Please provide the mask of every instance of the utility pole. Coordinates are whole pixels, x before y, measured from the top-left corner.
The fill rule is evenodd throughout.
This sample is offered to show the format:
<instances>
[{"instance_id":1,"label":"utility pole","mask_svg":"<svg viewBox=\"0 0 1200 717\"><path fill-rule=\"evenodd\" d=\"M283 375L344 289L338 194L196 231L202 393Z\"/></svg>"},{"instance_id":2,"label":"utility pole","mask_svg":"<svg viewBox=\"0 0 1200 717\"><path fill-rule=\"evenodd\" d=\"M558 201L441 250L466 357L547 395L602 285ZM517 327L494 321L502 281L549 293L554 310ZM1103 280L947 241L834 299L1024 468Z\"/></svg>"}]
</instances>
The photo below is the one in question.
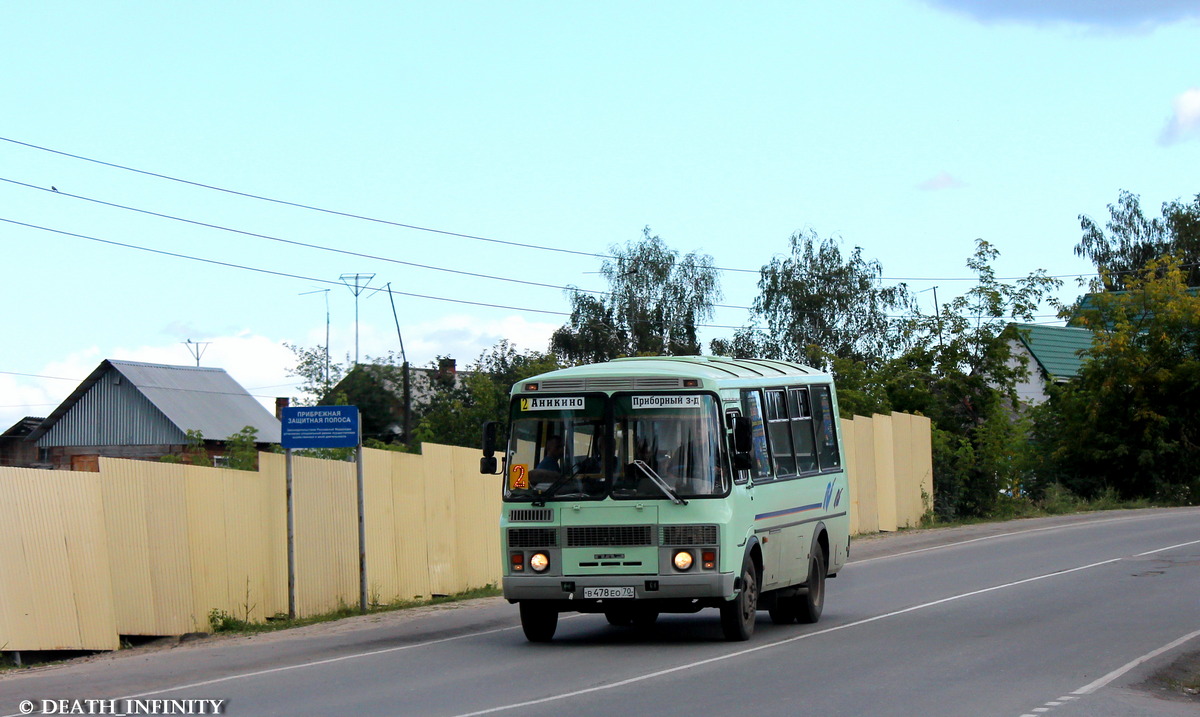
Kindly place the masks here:
<instances>
[{"instance_id":1,"label":"utility pole","mask_svg":"<svg viewBox=\"0 0 1200 717\"><path fill-rule=\"evenodd\" d=\"M326 331L324 351L325 355L325 390L327 393L330 388L330 320L329 295L330 289L326 288L302 293L299 295L308 295L318 293L324 293L325 297L326 315Z\"/></svg>"},{"instance_id":2,"label":"utility pole","mask_svg":"<svg viewBox=\"0 0 1200 717\"><path fill-rule=\"evenodd\" d=\"M338 278L349 288L350 288L355 297L355 366L359 365L359 318L358 299L362 292L365 290L371 279L375 277L374 273L367 274L361 273L356 274L343 274Z\"/></svg>"},{"instance_id":3,"label":"utility pole","mask_svg":"<svg viewBox=\"0 0 1200 717\"><path fill-rule=\"evenodd\" d=\"M405 446L409 444L411 427L411 394L409 372L409 366L404 349L403 342L392 292L388 281L386 288L392 308L402 359L402 387L404 406L403 433Z\"/></svg>"},{"instance_id":4,"label":"utility pole","mask_svg":"<svg viewBox=\"0 0 1200 717\"><path fill-rule=\"evenodd\" d=\"M937 290L938 286L934 286L929 289L923 290L916 293L923 293L926 291L932 291L935 305L935 313L937 324L937 328L939 344L939 349L944 349L943 342L943 331L941 314L940 309L940 305L937 298Z\"/></svg>"}]
</instances>

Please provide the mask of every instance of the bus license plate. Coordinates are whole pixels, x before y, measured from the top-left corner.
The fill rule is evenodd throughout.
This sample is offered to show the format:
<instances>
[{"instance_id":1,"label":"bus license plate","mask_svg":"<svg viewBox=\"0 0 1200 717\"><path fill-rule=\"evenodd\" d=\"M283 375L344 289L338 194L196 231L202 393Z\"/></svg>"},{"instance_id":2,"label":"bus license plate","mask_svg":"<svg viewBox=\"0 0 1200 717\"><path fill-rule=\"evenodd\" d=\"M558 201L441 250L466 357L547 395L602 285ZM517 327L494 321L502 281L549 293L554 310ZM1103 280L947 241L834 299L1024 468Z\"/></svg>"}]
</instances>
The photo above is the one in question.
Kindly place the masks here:
<instances>
[{"instance_id":1,"label":"bus license plate","mask_svg":"<svg viewBox=\"0 0 1200 717\"><path fill-rule=\"evenodd\" d=\"M584 587L582 596L586 599L635 598L635 589L631 586L625 586L623 587Z\"/></svg>"}]
</instances>

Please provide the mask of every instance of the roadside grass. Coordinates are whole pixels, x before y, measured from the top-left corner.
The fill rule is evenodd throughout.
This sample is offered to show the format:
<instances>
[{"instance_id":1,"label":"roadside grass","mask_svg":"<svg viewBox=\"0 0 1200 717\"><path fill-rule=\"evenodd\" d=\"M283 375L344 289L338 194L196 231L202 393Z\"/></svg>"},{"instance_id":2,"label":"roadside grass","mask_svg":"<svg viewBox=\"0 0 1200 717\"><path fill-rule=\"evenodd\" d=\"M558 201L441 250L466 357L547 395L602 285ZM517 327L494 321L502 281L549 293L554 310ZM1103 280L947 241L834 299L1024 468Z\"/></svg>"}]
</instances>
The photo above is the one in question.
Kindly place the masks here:
<instances>
[{"instance_id":1,"label":"roadside grass","mask_svg":"<svg viewBox=\"0 0 1200 717\"><path fill-rule=\"evenodd\" d=\"M1195 651L1180 656L1171 663L1158 671L1149 679L1149 685L1190 702L1200 703L1200 651Z\"/></svg>"},{"instance_id":2,"label":"roadside grass","mask_svg":"<svg viewBox=\"0 0 1200 717\"><path fill-rule=\"evenodd\" d=\"M261 622L249 618L248 611L240 617L218 609L213 609L208 616L209 625L214 634L253 634L283 630L339 620L362 615L357 606L340 603L337 609L324 613L291 619L283 614L272 616ZM365 614L373 614L496 596L502 594L494 584L449 595L435 595L428 599L396 600L382 604L373 599Z\"/></svg>"},{"instance_id":3,"label":"roadside grass","mask_svg":"<svg viewBox=\"0 0 1200 717\"><path fill-rule=\"evenodd\" d=\"M929 510L921 518L918 528L941 528L999 522L1021 519L1044 517L1109 510L1161 507L1167 504L1160 504L1148 499L1122 500L1113 489L1108 489L1093 499L1086 499L1055 483L1047 488L1043 496L1036 500L1024 495L1016 496L1001 494L993 511L985 516L946 519Z\"/></svg>"}]
</instances>

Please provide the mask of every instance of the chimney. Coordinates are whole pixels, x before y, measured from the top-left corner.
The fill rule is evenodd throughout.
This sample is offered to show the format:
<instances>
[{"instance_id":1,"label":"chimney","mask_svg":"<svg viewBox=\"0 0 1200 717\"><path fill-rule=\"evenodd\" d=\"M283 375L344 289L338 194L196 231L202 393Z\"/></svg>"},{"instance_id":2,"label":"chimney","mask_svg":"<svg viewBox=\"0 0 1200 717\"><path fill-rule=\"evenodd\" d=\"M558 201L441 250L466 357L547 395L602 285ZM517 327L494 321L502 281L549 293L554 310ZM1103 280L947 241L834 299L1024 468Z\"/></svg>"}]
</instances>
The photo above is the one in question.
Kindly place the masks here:
<instances>
[{"instance_id":1,"label":"chimney","mask_svg":"<svg viewBox=\"0 0 1200 717\"><path fill-rule=\"evenodd\" d=\"M449 385L454 385L456 381L456 360L452 358L440 358L437 377L443 383Z\"/></svg>"},{"instance_id":2,"label":"chimney","mask_svg":"<svg viewBox=\"0 0 1200 717\"><path fill-rule=\"evenodd\" d=\"M289 407L290 402L288 397L277 397L275 400L275 414L277 419L282 420L283 409Z\"/></svg>"}]
</instances>

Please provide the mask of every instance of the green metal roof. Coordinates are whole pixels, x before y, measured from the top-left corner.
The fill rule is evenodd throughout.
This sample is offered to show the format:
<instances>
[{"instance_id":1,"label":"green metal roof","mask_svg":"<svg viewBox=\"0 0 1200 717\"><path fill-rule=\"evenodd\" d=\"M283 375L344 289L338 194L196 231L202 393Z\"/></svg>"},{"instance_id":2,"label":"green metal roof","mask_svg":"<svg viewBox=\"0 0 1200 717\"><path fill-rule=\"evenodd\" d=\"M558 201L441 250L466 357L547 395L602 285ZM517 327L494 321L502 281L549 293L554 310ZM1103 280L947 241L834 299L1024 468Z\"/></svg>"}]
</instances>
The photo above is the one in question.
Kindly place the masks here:
<instances>
[{"instance_id":1,"label":"green metal roof","mask_svg":"<svg viewBox=\"0 0 1200 717\"><path fill-rule=\"evenodd\" d=\"M1089 330L1080 328L1023 324L1015 324L1019 338L1039 365L1052 380L1069 380L1077 377L1084 360L1080 353L1091 348L1094 334Z\"/></svg>"}]
</instances>

